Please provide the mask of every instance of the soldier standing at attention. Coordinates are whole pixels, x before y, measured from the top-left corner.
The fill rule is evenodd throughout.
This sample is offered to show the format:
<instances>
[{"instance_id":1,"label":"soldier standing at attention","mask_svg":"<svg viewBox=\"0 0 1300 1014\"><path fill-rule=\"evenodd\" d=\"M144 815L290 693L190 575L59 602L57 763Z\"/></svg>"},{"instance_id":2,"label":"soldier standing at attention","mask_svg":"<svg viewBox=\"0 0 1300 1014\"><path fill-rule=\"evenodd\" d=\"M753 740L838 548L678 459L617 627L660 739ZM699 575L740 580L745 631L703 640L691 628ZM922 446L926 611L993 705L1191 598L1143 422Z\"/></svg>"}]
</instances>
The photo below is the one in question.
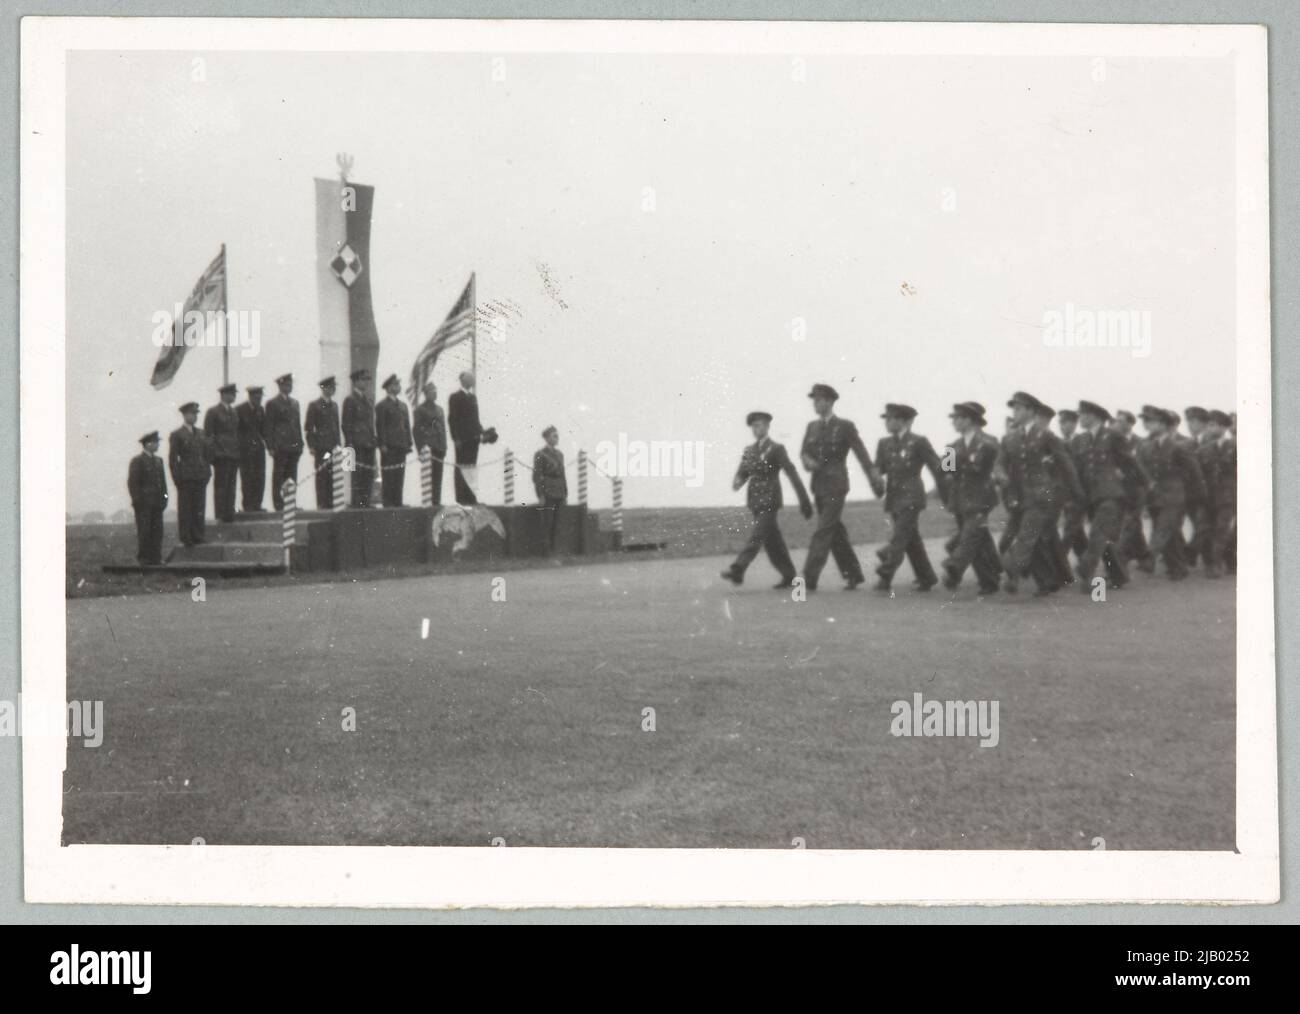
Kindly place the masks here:
<instances>
[{"instance_id":1,"label":"soldier standing at attention","mask_svg":"<svg viewBox=\"0 0 1300 1014\"><path fill-rule=\"evenodd\" d=\"M1079 414L1070 409L1062 409L1057 416L1061 436L1073 458L1076 470L1080 470L1082 459L1087 453L1090 435L1086 428L1079 429ZM1063 542L1067 553L1071 550L1080 561L1089 544L1085 525L1085 511L1082 506L1071 503L1064 508Z\"/></svg>"},{"instance_id":2,"label":"soldier standing at attention","mask_svg":"<svg viewBox=\"0 0 1300 1014\"><path fill-rule=\"evenodd\" d=\"M1155 557L1163 557L1169 580L1183 580L1188 572L1182 553L1184 543L1181 532L1188 503L1204 499L1204 480L1195 456L1173 434L1175 414L1149 405L1143 408L1141 418L1151 437L1141 444L1138 451L1138 460L1151 481L1151 491L1146 505L1152 521L1149 558L1138 565L1147 573L1153 572Z\"/></svg>"},{"instance_id":3,"label":"soldier standing at attention","mask_svg":"<svg viewBox=\"0 0 1300 1014\"><path fill-rule=\"evenodd\" d=\"M733 490L738 490L748 483L747 504L753 515L754 521L747 542L731 566L720 575L737 585L741 585L746 570L761 549L765 550L769 560L782 579L773 587L780 589L792 586L796 571L778 524L778 514L783 504L780 475L784 472L796 493L804 519L813 517L813 506L805 488L783 445L770 439L769 432L772 417L768 412L750 412L746 419L756 442L746 447L733 481Z\"/></svg>"},{"instance_id":4,"label":"soldier standing at attention","mask_svg":"<svg viewBox=\"0 0 1300 1014\"><path fill-rule=\"evenodd\" d=\"M263 390L261 386L246 387L247 400L236 407L240 449L240 482L243 512L248 513L265 512L262 504L265 486L265 459L266 453L265 428L265 410L262 405Z\"/></svg>"},{"instance_id":5,"label":"soldier standing at attention","mask_svg":"<svg viewBox=\"0 0 1300 1014\"><path fill-rule=\"evenodd\" d=\"M238 417L234 407L238 387L232 383L219 388L220 401L206 411L203 429L208 442L213 469L214 515L219 522L226 523L233 522L235 514L236 488L240 453L239 442Z\"/></svg>"},{"instance_id":6,"label":"soldier standing at attention","mask_svg":"<svg viewBox=\"0 0 1300 1014\"><path fill-rule=\"evenodd\" d=\"M1088 511L1091 522L1087 545L1077 571L1082 593L1090 594L1093 576L1099 564L1104 564L1112 587L1121 588L1129 581L1119 547L1124 514L1124 504L1130 489L1144 489L1148 482L1125 438L1119 431L1109 428L1110 413L1095 402L1081 401L1078 406L1082 427L1089 436L1086 449L1078 459L1080 478L1087 494Z\"/></svg>"},{"instance_id":7,"label":"soldier standing at attention","mask_svg":"<svg viewBox=\"0 0 1300 1014\"><path fill-rule=\"evenodd\" d=\"M809 395L818 418L808 424L801 451L802 464L811 473L810 486L818 516L818 522L805 560L804 573L807 591L815 591L828 554L833 555L848 590L853 590L866 580L841 518L849 487L846 459L849 452L853 452L878 497L884 496L884 485L853 423L832 414L839 394L829 385L815 383Z\"/></svg>"},{"instance_id":8,"label":"soldier standing at attention","mask_svg":"<svg viewBox=\"0 0 1300 1014\"><path fill-rule=\"evenodd\" d=\"M890 540L877 554L881 562L876 571L878 579L874 590L889 593L893 577L905 556L911 564L917 591L929 591L938 581L919 531L920 512L925 509L927 497L921 477L922 468L928 468L942 500L947 500L947 479L937 454L928 439L910 431L917 410L907 405L888 403L882 417L890 435L878 442L876 465L886 482L884 508L892 522Z\"/></svg>"},{"instance_id":9,"label":"soldier standing at attention","mask_svg":"<svg viewBox=\"0 0 1300 1014\"><path fill-rule=\"evenodd\" d=\"M968 566L973 566L982 595L998 591L1001 566L997 550L988 527L988 516L998 503L998 493L993 480L994 470L999 454L999 441L983 432L986 424L984 407L976 402L954 404L950 417L959 436L950 446L955 464L948 484L948 508L958 523L958 534L950 544L950 556L940 564L944 572L944 586L951 591L958 587Z\"/></svg>"},{"instance_id":10,"label":"soldier standing at attention","mask_svg":"<svg viewBox=\"0 0 1300 1014\"><path fill-rule=\"evenodd\" d=\"M206 487L210 477L210 454L207 440L196 424L200 407L197 402L189 402L180 407L185 424L171 433L169 441L169 465L173 482L177 490L177 505L179 536L181 543L187 547L204 543Z\"/></svg>"},{"instance_id":11,"label":"soldier standing at attention","mask_svg":"<svg viewBox=\"0 0 1300 1014\"><path fill-rule=\"evenodd\" d=\"M401 383L395 373L384 381L383 387L387 395L375 408L375 427L377 443L380 448L382 472L382 503L385 508L403 507L405 461L413 445L409 407L400 399Z\"/></svg>"},{"instance_id":12,"label":"soldier standing at attention","mask_svg":"<svg viewBox=\"0 0 1300 1014\"><path fill-rule=\"evenodd\" d=\"M557 428L553 425L548 427L541 433L546 444L536 452L533 464L533 482L540 508L549 511L548 538L548 551L553 554L556 550L556 540L559 510L567 501L567 482L563 452L558 449L559 436Z\"/></svg>"},{"instance_id":13,"label":"soldier standing at attention","mask_svg":"<svg viewBox=\"0 0 1300 1014\"><path fill-rule=\"evenodd\" d=\"M293 379L291 374L286 374L276 379L279 392L266 406L265 423L266 444L272 456L272 498L274 507L278 512L284 509L283 485L289 478L297 482L298 464L304 447L299 403L291 397Z\"/></svg>"},{"instance_id":14,"label":"soldier standing at attention","mask_svg":"<svg viewBox=\"0 0 1300 1014\"><path fill-rule=\"evenodd\" d=\"M306 442L313 454L315 466L315 494L317 509L330 511L333 507L333 453L342 443L339 408L334 399L336 388L335 378L330 375L319 382L321 397L308 404L304 425Z\"/></svg>"},{"instance_id":15,"label":"soldier standing at attention","mask_svg":"<svg viewBox=\"0 0 1300 1014\"><path fill-rule=\"evenodd\" d=\"M424 398L414 411L413 430L414 441L417 449L429 447L431 460L430 464L433 507L441 504L441 492L444 462L446 458L448 445L445 414L436 401L437 391L435 384L431 381L424 386Z\"/></svg>"},{"instance_id":16,"label":"soldier standing at attention","mask_svg":"<svg viewBox=\"0 0 1300 1014\"><path fill-rule=\"evenodd\" d=\"M143 451L131 460L128 472L128 489L134 513L137 533L137 561L142 565L158 565L162 563L163 514L169 499L163 461L157 456L160 440L158 432L154 431L140 438Z\"/></svg>"},{"instance_id":17,"label":"soldier standing at attention","mask_svg":"<svg viewBox=\"0 0 1300 1014\"><path fill-rule=\"evenodd\" d=\"M352 372L350 376L353 386L352 392L343 402L341 426L345 443L354 450L355 462L352 478L352 506L356 508L370 508L373 490L376 440L374 406L367 389L370 373L363 368Z\"/></svg>"}]
</instances>

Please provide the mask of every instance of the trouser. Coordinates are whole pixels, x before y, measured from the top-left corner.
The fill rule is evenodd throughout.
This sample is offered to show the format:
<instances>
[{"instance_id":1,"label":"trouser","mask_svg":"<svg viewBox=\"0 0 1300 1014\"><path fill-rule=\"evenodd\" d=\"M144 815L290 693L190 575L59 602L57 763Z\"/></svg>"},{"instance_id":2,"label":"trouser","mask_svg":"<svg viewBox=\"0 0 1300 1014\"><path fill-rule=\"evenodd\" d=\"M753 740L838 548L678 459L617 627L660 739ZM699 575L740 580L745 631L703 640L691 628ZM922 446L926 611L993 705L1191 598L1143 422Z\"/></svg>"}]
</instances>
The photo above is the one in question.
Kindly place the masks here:
<instances>
[{"instance_id":1,"label":"trouser","mask_svg":"<svg viewBox=\"0 0 1300 1014\"><path fill-rule=\"evenodd\" d=\"M997 544L997 549L1000 556L1005 555L1014 541L1019 529L1024 508L1017 507L1015 508L1007 508L1007 516L1005 526Z\"/></svg>"},{"instance_id":2,"label":"trouser","mask_svg":"<svg viewBox=\"0 0 1300 1014\"><path fill-rule=\"evenodd\" d=\"M1213 535L1213 550L1216 560L1230 573L1236 573L1236 513L1235 504L1218 506L1215 513L1215 523Z\"/></svg>"},{"instance_id":3,"label":"trouser","mask_svg":"<svg viewBox=\"0 0 1300 1014\"><path fill-rule=\"evenodd\" d=\"M890 582L905 557L909 560L915 579L922 584L933 585L937 579L919 532L919 520L921 508L909 507L891 513L892 525L890 539L878 553L881 564L875 571L885 583Z\"/></svg>"},{"instance_id":4,"label":"trouser","mask_svg":"<svg viewBox=\"0 0 1300 1014\"><path fill-rule=\"evenodd\" d=\"M202 481L184 481L176 483L177 493L177 506L179 537L182 544L188 546L204 542L205 522L206 480Z\"/></svg>"},{"instance_id":5,"label":"trouser","mask_svg":"<svg viewBox=\"0 0 1300 1014\"><path fill-rule=\"evenodd\" d=\"M1050 537L1055 531L1059 509L1054 505L1043 505L1030 503L1021 508L1019 525L1013 540L1002 556L1002 564L1009 576L1017 580L1031 572L1038 588L1052 591L1060 585L1056 556Z\"/></svg>"},{"instance_id":6,"label":"trouser","mask_svg":"<svg viewBox=\"0 0 1300 1014\"><path fill-rule=\"evenodd\" d=\"M1208 573L1218 572L1222 565L1222 556L1215 543L1215 536L1217 528L1217 511L1215 507L1204 502L1194 509L1194 534L1189 553L1195 554L1202 560Z\"/></svg>"},{"instance_id":7,"label":"trouser","mask_svg":"<svg viewBox=\"0 0 1300 1014\"><path fill-rule=\"evenodd\" d=\"M242 498L242 507L245 512L261 511L265 490L266 474L265 449L259 447L255 452L242 452L239 465L239 476Z\"/></svg>"},{"instance_id":8,"label":"trouser","mask_svg":"<svg viewBox=\"0 0 1300 1014\"><path fill-rule=\"evenodd\" d=\"M475 493L466 477L465 468L476 469L476 455L474 461L465 461L457 460L454 472L454 487L455 499L458 504L469 505L478 503Z\"/></svg>"},{"instance_id":9,"label":"trouser","mask_svg":"<svg viewBox=\"0 0 1300 1014\"><path fill-rule=\"evenodd\" d=\"M163 533L163 506L148 506L134 509L137 534L137 561L143 565L155 565L163 562L161 557Z\"/></svg>"},{"instance_id":10,"label":"trouser","mask_svg":"<svg viewBox=\"0 0 1300 1014\"><path fill-rule=\"evenodd\" d=\"M847 492L830 494L814 494L814 501L818 517L817 525L810 542L804 566L804 574L807 588L816 588L819 577L829 554L833 556L841 575L847 580L862 582L864 578L859 560L851 544L841 518Z\"/></svg>"},{"instance_id":11,"label":"trouser","mask_svg":"<svg viewBox=\"0 0 1300 1014\"><path fill-rule=\"evenodd\" d=\"M409 452L402 450L393 450L383 449L380 455L382 470L381 486L382 490L382 502L384 507L403 507L403 501L405 474L405 459Z\"/></svg>"},{"instance_id":12,"label":"trouser","mask_svg":"<svg viewBox=\"0 0 1300 1014\"><path fill-rule=\"evenodd\" d=\"M1186 576L1187 569L1183 556L1184 541L1182 537L1182 527L1184 520L1184 509L1180 506L1148 506L1152 522L1152 532L1149 545L1150 554L1154 557L1163 557L1168 576L1176 578Z\"/></svg>"},{"instance_id":13,"label":"trouser","mask_svg":"<svg viewBox=\"0 0 1300 1014\"><path fill-rule=\"evenodd\" d=\"M1144 561L1149 558L1150 552L1145 535L1140 511L1129 504L1124 504L1119 549L1119 554L1125 562L1132 560Z\"/></svg>"},{"instance_id":14,"label":"trouser","mask_svg":"<svg viewBox=\"0 0 1300 1014\"><path fill-rule=\"evenodd\" d=\"M949 557L944 564L956 581L960 581L968 566L972 566L981 589L987 591L996 590L1002 568L997 549L988 526L988 511L967 511L958 516L959 529L955 537L947 542Z\"/></svg>"},{"instance_id":15,"label":"trouser","mask_svg":"<svg viewBox=\"0 0 1300 1014\"><path fill-rule=\"evenodd\" d=\"M1091 521L1086 548L1080 559L1079 573L1085 583L1090 583L1099 564L1104 564L1109 578L1114 584L1121 585L1128 581L1119 547L1124 516L1122 505L1116 499L1104 499L1093 505L1091 511Z\"/></svg>"},{"instance_id":16,"label":"trouser","mask_svg":"<svg viewBox=\"0 0 1300 1014\"><path fill-rule=\"evenodd\" d=\"M1063 541L1067 553L1072 551L1077 559L1081 560L1088 547L1089 539L1085 526L1085 512L1083 508L1072 503L1064 508L1064 524Z\"/></svg>"},{"instance_id":17,"label":"trouser","mask_svg":"<svg viewBox=\"0 0 1300 1014\"><path fill-rule=\"evenodd\" d=\"M297 484L298 465L301 455L300 451L278 451L273 454L272 483L272 499L274 508L279 511L284 509L283 486L286 480L292 479Z\"/></svg>"},{"instance_id":18,"label":"trouser","mask_svg":"<svg viewBox=\"0 0 1300 1014\"><path fill-rule=\"evenodd\" d=\"M375 473L375 448L354 447L355 458L354 469L351 479L351 506L355 508L366 508L371 506Z\"/></svg>"},{"instance_id":19,"label":"trouser","mask_svg":"<svg viewBox=\"0 0 1300 1014\"><path fill-rule=\"evenodd\" d=\"M236 491L238 471L238 458L216 458L213 464L214 517L221 522L230 522L234 520L236 504Z\"/></svg>"},{"instance_id":20,"label":"trouser","mask_svg":"<svg viewBox=\"0 0 1300 1014\"><path fill-rule=\"evenodd\" d=\"M333 452L314 451L313 455L316 469L314 478L315 488L315 501L318 510L328 511L333 509Z\"/></svg>"},{"instance_id":21,"label":"trouser","mask_svg":"<svg viewBox=\"0 0 1300 1014\"><path fill-rule=\"evenodd\" d=\"M430 471L432 495L432 505L436 507L441 504L441 494L443 479L443 462L439 460L434 460L430 462Z\"/></svg>"},{"instance_id":22,"label":"trouser","mask_svg":"<svg viewBox=\"0 0 1300 1014\"><path fill-rule=\"evenodd\" d=\"M1060 515L1060 508L1058 507L1050 525L1043 533L1043 544L1049 565L1057 585L1073 583L1075 579L1069 560L1069 551L1064 540L1062 539L1058 522Z\"/></svg>"},{"instance_id":23,"label":"trouser","mask_svg":"<svg viewBox=\"0 0 1300 1014\"><path fill-rule=\"evenodd\" d=\"M559 497L543 496L541 500L541 509L546 512L543 518L547 539L548 552L554 554L557 549L558 520L561 508L567 504L567 497Z\"/></svg>"},{"instance_id":24,"label":"trouser","mask_svg":"<svg viewBox=\"0 0 1300 1014\"><path fill-rule=\"evenodd\" d=\"M761 549L765 550L769 561L785 581L792 581L797 572L778 524L778 509L766 511L755 511L753 515L754 521L747 541L731 566L733 573L741 577Z\"/></svg>"}]
</instances>

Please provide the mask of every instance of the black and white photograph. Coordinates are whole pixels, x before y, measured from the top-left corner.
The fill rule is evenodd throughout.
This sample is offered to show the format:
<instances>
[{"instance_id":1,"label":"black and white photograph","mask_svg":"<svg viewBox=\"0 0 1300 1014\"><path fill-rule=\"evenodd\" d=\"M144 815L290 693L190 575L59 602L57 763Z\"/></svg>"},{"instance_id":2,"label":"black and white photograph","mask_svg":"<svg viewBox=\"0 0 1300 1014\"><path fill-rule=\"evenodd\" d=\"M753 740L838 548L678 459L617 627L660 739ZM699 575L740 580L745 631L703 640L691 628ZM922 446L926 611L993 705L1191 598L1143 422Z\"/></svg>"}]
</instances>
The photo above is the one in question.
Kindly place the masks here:
<instances>
[{"instance_id":1,"label":"black and white photograph","mask_svg":"<svg viewBox=\"0 0 1300 1014\"><path fill-rule=\"evenodd\" d=\"M22 291L23 746L29 901L387 906L1201 901L1264 903L1278 898L1266 31L1248 26L36 19L24 21Z\"/></svg>"}]
</instances>

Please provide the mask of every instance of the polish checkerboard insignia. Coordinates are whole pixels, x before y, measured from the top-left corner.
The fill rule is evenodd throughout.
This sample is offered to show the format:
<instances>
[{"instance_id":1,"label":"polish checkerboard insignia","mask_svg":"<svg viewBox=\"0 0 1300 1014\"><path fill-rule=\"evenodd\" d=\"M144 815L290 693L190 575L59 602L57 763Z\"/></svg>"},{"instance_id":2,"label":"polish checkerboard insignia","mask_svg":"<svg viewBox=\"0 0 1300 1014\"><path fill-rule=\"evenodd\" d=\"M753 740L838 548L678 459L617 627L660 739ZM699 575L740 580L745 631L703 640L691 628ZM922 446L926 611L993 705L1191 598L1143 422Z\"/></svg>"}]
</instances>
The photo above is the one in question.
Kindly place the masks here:
<instances>
[{"instance_id":1,"label":"polish checkerboard insignia","mask_svg":"<svg viewBox=\"0 0 1300 1014\"><path fill-rule=\"evenodd\" d=\"M345 287L350 288L364 270L359 257L351 247L345 243L336 256L330 263L330 267Z\"/></svg>"}]
</instances>

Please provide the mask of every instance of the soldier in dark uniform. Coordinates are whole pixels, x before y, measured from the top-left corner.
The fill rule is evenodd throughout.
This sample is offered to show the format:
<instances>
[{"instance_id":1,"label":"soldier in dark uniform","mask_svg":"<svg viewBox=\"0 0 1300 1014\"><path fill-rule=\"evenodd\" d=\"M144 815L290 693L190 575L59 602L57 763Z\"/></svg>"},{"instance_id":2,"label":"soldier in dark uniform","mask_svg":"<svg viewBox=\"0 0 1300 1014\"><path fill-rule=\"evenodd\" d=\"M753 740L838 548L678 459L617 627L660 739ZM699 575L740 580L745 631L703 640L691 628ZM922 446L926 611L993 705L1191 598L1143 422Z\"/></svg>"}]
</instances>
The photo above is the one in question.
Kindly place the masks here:
<instances>
[{"instance_id":1,"label":"soldier in dark uniform","mask_svg":"<svg viewBox=\"0 0 1300 1014\"><path fill-rule=\"evenodd\" d=\"M1092 401L1080 401L1079 410L1083 429L1089 436L1086 447L1077 460L1081 481L1087 494L1088 514L1091 523L1086 547L1077 571L1082 592L1090 594L1092 578L1099 564L1105 564L1111 587L1120 588L1128 581L1119 547L1124 513L1124 504L1130 489L1145 490L1147 479L1123 435L1108 425L1112 418L1107 410Z\"/></svg>"},{"instance_id":2,"label":"soldier in dark uniform","mask_svg":"<svg viewBox=\"0 0 1300 1014\"><path fill-rule=\"evenodd\" d=\"M363 368L352 372L350 376L353 386L352 392L343 402L341 427L345 444L354 450L355 462L352 478L352 506L356 508L370 508L375 474L375 451L377 443L374 406L367 389L370 373Z\"/></svg>"},{"instance_id":3,"label":"soldier in dark uniform","mask_svg":"<svg viewBox=\"0 0 1300 1014\"><path fill-rule=\"evenodd\" d=\"M999 441L983 431L986 424L984 407L976 402L954 404L950 417L960 437L949 445L953 468L949 477L947 507L959 525L956 538L949 543L949 556L941 564L945 589L956 590L968 566L973 566L981 594L989 594L998 591L1001 565L988 525L989 514L998 505L998 493L994 481L994 471L999 455Z\"/></svg>"},{"instance_id":4,"label":"soldier in dark uniform","mask_svg":"<svg viewBox=\"0 0 1300 1014\"><path fill-rule=\"evenodd\" d=\"M265 488L266 470L265 410L262 405L263 391L262 386L248 386L246 390L248 399L236 407L240 452L240 481L242 505L244 513L259 513L265 510L262 505Z\"/></svg>"},{"instance_id":5,"label":"soldier in dark uniform","mask_svg":"<svg viewBox=\"0 0 1300 1014\"><path fill-rule=\"evenodd\" d=\"M746 447L733 481L733 489L738 490L748 482L747 504L753 515L754 521L748 540L731 566L722 572L722 577L738 585L742 583L746 570L762 548L782 579L773 587L784 588L792 586L796 571L778 524L778 514L783 504L780 476L784 471L798 498L801 512L806 519L812 517L813 506L801 480L783 445L771 440L768 434L772 417L768 412L750 412L746 419L756 442Z\"/></svg>"},{"instance_id":6,"label":"soldier in dark uniform","mask_svg":"<svg viewBox=\"0 0 1300 1014\"><path fill-rule=\"evenodd\" d=\"M443 409L437 404L437 388L432 381L425 385L423 399L413 412L413 437L417 449L428 447L430 451L430 465L432 492L432 502L435 507L440 505L444 462L447 456L448 442L446 420Z\"/></svg>"},{"instance_id":7,"label":"soldier in dark uniform","mask_svg":"<svg viewBox=\"0 0 1300 1014\"><path fill-rule=\"evenodd\" d=\"M555 553L559 511L567 502L567 481L563 452L558 449L559 435L557 428L553 425L548 427L541 433L546 444L535 453L533 464L533 484L540 508L548 512L548 548L550 553Z\"/></svg>"},{"instance_id":8,"label":"soldier in dark uniform","mask_svg":"<svg viewBox=\"0 0 1300 1014\"><path fill-rule=\"evenodd\" d=\"M273 460L272 477L272 498L274 507L278 512L284 509L283 488L285 481L291 479L297 484L298 466L304 445L299 403L291 397L293 379L291 374L286 374L276 379L279 393L267 403L265 417L265 434L267 446Z\"/></svg>"},{"instance_id":9,"label":"soldier in dark uniform","mask_svg":"<svg viewBox=\"0 0 1300 1014\"><path fill-rule=\"evenodd\" d=\"M1215 511L1213 545L1214 560L1229 574L1235 574L1236 567L1237 446L1235 432L1235 416L1214 409L1209 416L1216 435L1217 463L1217 479L1214 500Z\"/></svg>"},{"instance_id":10,"label":"soldier in dark uniform","mask_svg":"<svg viewBox=\"0 0 1300 1014\"><path fill-rule=\"evenodd\" d=\"M219 388L220 401L205 413L203 429L208 442L213 469L214 515L217 521L224 523L233 522L235 514L236 489L239 461L238 419L234 406L238 386L232 383Z\"/></svg>"},{"instance_id":11,"label":"soldier in dark uniform","mask_svg":"<svg viewBox=\"0 0 1300 1014\"><path fill-rule=\"evenodd\" d=\"M833 415L833 408L839 394L828 385L815 383L810 393L818 419L808 424L801 450L801 461L811 474L810 487L818 515L818 523L810 543L804 566L806 590L815 591L828 554L832 554L849 591L866 581L841 519L849 487L846 457L852 450L878 498L884 495L884 485L853 423Z\"/></svg>"},{"instance_id":12,"label":"soldier in dark uniform","mask_svg":"<svg viewBox=\"0 0 1300 1014\"><path fill-rule=\"evenodd\" d=\"M1142 519L1145 502L1144 493L1130 483L1126 482L1119 550L1119 555L1125 564L1131 561L1144 561L1150 557ZM1127 410L1120 410L1115 413L1112 427L1125 441L1130 452L1137 458L1137 450L1142 438L1134 431L1137 417Z\"/></svg>"},{"instance_id":13,"label":"soldier in dark uniform","mask_svg":"<svg viewBox=\"0 0 1300 1014\"><path fill-rule=\"evenodd\" d=\"M169 465L173 482L177 490L177 506L179 537L182 544L186 546L201 544L205 541L205 511L206 489L211 473L211 460L208 442L203 432L196 426L200 407L197 402L190 402L180 407L185 424L171 433L169 441Z\"/></svg>"},{"instance_id":14,"label":"soldier in dark uniform","mask_svg":"<svg viewBox=\"0 0 1300 1014\"><path fill-rule=\"evenodd\" d=\"M1082 514L1086 510L1085 497L1081 494L1077 500L1071 499L1061 471L1048 471L1046 478L1052 490L1052 498L1057 505L1056 512L1051 524L1045 530L1041 539L1035 566L1042 567L1050 577L1048 583L1058 590L1064 585L1074 583L1075 575L1069 561L1069 551L1061 536L1060 521L1062 514L1068 509L1073 509ZM1050 424L1056 413L1054 409L1040 402L1036 410L1038 419L1044 429L1050 432ZM1077 476L1075 458L1063 438L1061 442Z\"/></svg>"},{"instance_id":15,"label":"soldier in dark uniform","mask_svg":"<svg viewBox=\"0 0 1300 1014\"><path fill-rule=\"evenodd\" d=\"M1085 507L1070 502L1063 508L1063 543L1066 551L1074 553L1077 560L1081 560L1088 545L1088 537L1085 527ZM1079 429L1079 415L1073 409L1062 409L1057 416L1061 436L1073 458L1076 470L1080 470L1082 458L1087 454L1090 435L1086 429Z\"/></svg>"},{"instance_id":16,"label":"soldier in dark uniform","mask_svg":"<svg viewBox=\"0 0 1300 1014\"><path fill-rule=\"evenodd\" d=\"M162 563L163 514L169 499L164 464L157 454L160 442L159 433L155 431L140 438L143 451L131 460L128 472L128 489L134 513L137 532L137 561L142 565L158 565Z\"/></svg>"},{"instance_id":17,"label":"soldier in dark uniform","mask_svg":"<svg viewBox=\"0 0 1300 1014\"><path fill-rule=\"evenodd\" d=\"M401 382L395 373L384 381L383 387L387 396L375 407L375 427L377 442L380 449L382 472L382 500L384 508L403 507L405 473L405 459L410 453L413 443L409 408L400 398Z\"/></svg>"},{"instance_id":18,"label":"soldier in dark uniform","mask_svg":"<svg viewBox=\"0 0 1300 1014\"><path fill-rule=\"evenodd\" d=\"M1218 456L1216 437L1210 435L1210 413L1201 406L1190 406L1184 411L1190 437L1190 448L1201 468L1206 490L1205 499L1197 504L1189 504L1189 518L1192 523L1192 536L1187 545L1187 563L1194 567L1197 560L1204 561L1207 577L1219 577L1218 564L1213 556L1214 520L1214 499L1217 486Z\"/></svg>"},{"instance_id":19,"label":"soldier in dark uniform","mask_svg":"<svg viewBox=\"0 0 1300 1014\"><path fill-rule=\"evenodd\" d=\"M315 494L317 509L330 511L333 507L333 484L334 452L342 443L339 407L334 398L336 390L336 380L332 375L319 381L321 397L308 404L304 425L306 444L312 450L315 466Z\"/></svg>"},{"instance_id":20,"label":"soldier in dark uniform","mask_svg":"<svg viewBox=\"0 0 1300 1014\"><path fill-rule=\"evenodd\" d=\"M1020 505L1022 500L1019 490L1010 484L1009 477L1001 473L999 468L995 468L995 479L1005 511L1006 518L1002 532L997 542L999 558L1006 553L1016 536L1023 511ZM999 441L1000 453L999 461L1004 460L1007 446L1013 435L1020 430L1014 415L1006 418L1003 438Z\"/></svg>"},{"instance_id":21,"label":"soldier in dark uniform","mask_svg":"<svg viewBox=\"0 0 1300 1014\"><path fill-rule=\"evenodd\" d=\"M1008 404L1013 410L1018 430L1008 435L1001 450L998 472L1010 489L1015 491L1013 502L1022 510L1019 529L1001 560L1006 574L1005 588L1010 593L1016 592L1021 578L1032 572L1040 595L1059 590L1060 581L1053 565L1052 541L1063 498L1084 499L1084 494L1071 458L1062 440L1047 427L1045 420L1047 407L1034 396L1018 391Z\"/></svg>"},{"instance_id":22,"label":"soldier in dark uniform","mask_svg":"<svg viewBox=\"0 0 1300 1014\"><path fill-rule=\"evenodd\" d=\"M916 590L929 591L938 581L919 531L919 518L926 505L927 498L921 477L922 468L928 468L944 501L947 497L947 480L936 452L927 438L910 432L917 411L908 405L889 403L882 416L890 435L879 440L875 464L887 484L883 508L892 520L890 540L877 553L880 563L876 570L878 580L874 590L889 593L893 577L905 556L911 565Z\"/></svg>"},{"instance_id":23,"label":"soldier in dark uniform","mask_svg":"<svg viewBox=\"0 0 1300 1014\"><path fill-rule=\"evenodd\" d=\"M1171 421L1170 430L1172 439L1194 457L1196 453L1196 441L1180 431L1182 416L1175 411L1165 410ZM1187 540L1181 525L1176 534L1176 538L1184 565L1189 568L1193 568L1199 563L1194 543ZM1194 520L1200 505L1200 500L1186 504L1185 520Z\"/></svg>"},{"instance_id":24,"label":"soldier in dark uniform","mask_svg":"<svg viewBox=\"0 0 1300 1014\"><path fill-rule=\"evenodd\" d=\"M1149 572L1154 569L1154 558L1163 557L1168 578L1179 581L1188 575L1183 555L1182 527L1188 502L1201 502L1204 497L1204 479L1195 456L1173 433L1175 414L1149 405L1143 408L1141 418L1151 437L1138 447L1138 460L1152 483L1146 505L1152 521L1150 544L1151 560L1139 564L1140 569Z\"/></svg>"}]
</instances>

